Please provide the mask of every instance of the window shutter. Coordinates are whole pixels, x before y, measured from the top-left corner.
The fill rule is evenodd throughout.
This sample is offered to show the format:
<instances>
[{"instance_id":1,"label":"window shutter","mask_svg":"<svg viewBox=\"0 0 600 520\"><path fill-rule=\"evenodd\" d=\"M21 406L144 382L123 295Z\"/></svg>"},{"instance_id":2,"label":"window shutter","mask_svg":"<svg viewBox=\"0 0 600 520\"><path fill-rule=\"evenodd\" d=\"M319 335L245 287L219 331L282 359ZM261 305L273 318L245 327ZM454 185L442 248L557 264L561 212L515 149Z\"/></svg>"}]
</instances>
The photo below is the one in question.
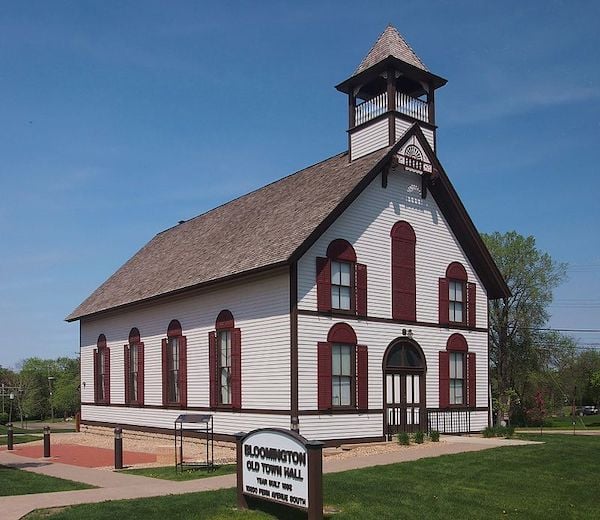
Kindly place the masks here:
<instances>
[{"instance_id":1,"label":"window shutter","mask_svg":"<svg viewBox=\"0 0 600 520\"><path fill-rule=\"evenodd\" d=\"M476 407L476 354L471 352L470 351L467 355L467 405L471 407Z\"/></svg>"},{"instance_id":2,"label":"window shutter","mask_svg":"<svg viewBox=\"0 0 600 520\"><path fill-rule=\"evenodd\" d=\"M213 408L217 407L218 403L218 384L217 363L216 340L216 333L212 331L208 333L209 345L209 399L210 407Z\"/></svg>"},{"instance_id":3,"label":"window shutter","mask_svg":"<svg viewBox=\"0 0 600 520\"><path fill-rule=\"evenodd\" d=\"M356 312L358 316L367 316L367 266L363 264L357 264L355 265L356 269Z\"/></svg>"},{"instance_id":4,"label":"window shutter","mask_svg":"<svg viewBox=\"0 0 600 520\"><path fill-rule=\"evenodd\" d=\"M473 283L467 283L467 313L468 326L472 327L476 327L476 285Z\"/></svg>"},{"instance_id":5,"label":"window shutter","mask_svg":"<svg viewBox=\"0 0 600 520\"><path fill-rule=\"evenodd\" d=\"M163 337L162 342L162 396L163 404L165 407L168 403L168 367L167 344L167 339Z\"/></svg>"},{"instance_id":6,"label":"window shutter","mask_svg":"<svg viewBox=\"0 0 600 520\"><path fill-rule=\"evenodd\" d=\"M141 407L144 403L144 343L138 343L138 403Z\"/></svg>"},{"instance_id":7,"label":"window shutter","mask_svg":"<svg viewBox=\"0 0 600 520\"><path fill-rule=\"evenodd\" d=\"M326 312L331 311L331 264L329 259L318 257L316 260L316 269L317 277L316 275L317 287L317 305L318 311L322 311Z\"/></svg>"},{"instance_id":8,"label":"window shutter","mask_svg":"<svg viewBox=\"0 0 600 520\"><path fill-rule=\"evenodd\" d=\"M124 401L127 405L131 402L130 395L130 379L129 375L130 371L129 345L127 343L124 347L124 387L125 397Z\"/></svg>"},{"instance_id":9,"label":"window shutter","mask_svg":"<svg viewBox=\"0 0 600 520\"><path fill-rule=\"evenodd\" d=\"M449 405L450 390L449 377L449 352L445 351L439 351L439 408L447 408Z\"/></svg>"},{"instance_id":10,"label":"window shutter","mask_svg":"<svg viewBox=\"0 0 600 520\"><path fill-rule=\"evenodd\" d=\"M328 410L332 408L332 348L331 343L323 342L319 342L317 350L318 354L318 406L319 410Z\"/></svg>"},{"instance_id":11,"label":"window shutter","mask_svg":"<svg viewBox=\"0 0 600 520\"><path fill-rule=\"evenodd\" d=\"M99 397L98 393L99 385L98 377L99 369L98 371L99 365L99 354L96 348L93 352L93 365L94 377L93 375L94 382L93 386L94 394L94 402L98 404L98 397Z\"/></svg>"},{"instance_id":12,"label":"window shutter","mask_svg":"<svg viewBox=\"0 0 600 520\"><path fill-rule=\"evenodd\" d=\"M182 408L187 408L187 338L184 336L179 336L179 357L180 361L179 366L180 404Z\"/></svg>"},{"instance_id":13,"label":"window shutter","mask_svg":"<svg viewBox=\"0 0 600 520\"><path fill-rule=\"evenodd\" d=\"M439 278L439 325L449 325L449 284L447 278Z\"/></svg>"},{"instance_id":14,"label":"window shutter","mask_svg":"<svg viewBox=\"0 0 600 520\"><path fill-rule=\"evenodd\" d=\"M110 348L105 348L104 364L105 392L105 396L103 396L105 403L110 403Z\"/></svg>"},{"instance_id":15,"label":"window shutter","mask_svg":"<svg viewBox=\"0 0 600 520\"><path fill-rule=\"evenodd\" d=\"M356 350L357 368L356 366L357 382L357 409L364 410L368 409L368 353L367 346L363 345L357 345Z\"/></svg>"},{"instance_id":16,"label":"window shutter","mask_svg":"<svg viewBox=\"0 0 600 520\"><path fill-rule=\"evenodd\" d=\"M241 331L238 327L231 330L231 383L232 405L233 409L241 409L242 405L241 368Z\"/></svg>"},{"instance_id":17,"label":"window shutter","mask_svg":"<svg viewBox=\"0 0 600 520\"><path fill-rule=\"evenodd\" d=\"M415 242L406 240L392 236L392 317L397 320L416 321L416 279L415 256Z\"/></svg>"}]
</instances>

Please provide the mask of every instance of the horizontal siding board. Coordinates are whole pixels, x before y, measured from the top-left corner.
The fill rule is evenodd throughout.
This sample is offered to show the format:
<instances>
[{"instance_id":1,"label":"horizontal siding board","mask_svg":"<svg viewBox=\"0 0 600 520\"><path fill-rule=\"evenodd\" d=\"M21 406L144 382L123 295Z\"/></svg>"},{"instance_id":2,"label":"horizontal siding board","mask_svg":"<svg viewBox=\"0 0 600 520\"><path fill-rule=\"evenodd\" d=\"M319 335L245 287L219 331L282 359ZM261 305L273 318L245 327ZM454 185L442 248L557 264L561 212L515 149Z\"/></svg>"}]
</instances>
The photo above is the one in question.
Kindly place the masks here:
<instances>
[{"instance_id":1,"label":"horizontal siding board","mask_svg":"<svg viewBox=\"0 0 600 520\"><path fill-rule=\"evenodd\" d=\"M299 425L301 434L310 440L326 440L363 437L373 437L382 436L383 432L383 414L366 414L332 415L327 415L301 416L299 420Z\"/></svg>"},{"instance_id":2,"label":"horizontal siding board","mask_svg":"<svg viewBox=\"0 0 600 520\"><path fill-rule=\"evenodd\" d=\"M388 141L389 137L388 130L388 120L384 119L351 134L350 135L350 142L351 156L352 160L357 159L381 148L388 146Z\"/></svg>"},{"instance_id":3,"label":"horizontal siding board","mask_svg":"<svg viewBox=\"0 0 600 520\"><path fill-rule=\"evenodd\" d=\"M124 402L123 346L128 340L129 332L133 326L138 328L145 346L145 405L162 405L161 339L165 337L168 324L173 319L179 319L187 340L188 362L188 406L195 407L209 406L208 331L213 330L217 315L223 309L229 309L233 314L236 326L242 330L242 406L246 408L265 408L287 410L290 406L290 359L289 278L286 272L257 280L164 303L155 302L152 306L122 312L117 315L91 320L83 320L81 324L82 349L82 398L84 402L93 402L93 351L99 334L104 333L112 352L111 361L111 398L115 404Z\"/></svg>"}]
</instances>

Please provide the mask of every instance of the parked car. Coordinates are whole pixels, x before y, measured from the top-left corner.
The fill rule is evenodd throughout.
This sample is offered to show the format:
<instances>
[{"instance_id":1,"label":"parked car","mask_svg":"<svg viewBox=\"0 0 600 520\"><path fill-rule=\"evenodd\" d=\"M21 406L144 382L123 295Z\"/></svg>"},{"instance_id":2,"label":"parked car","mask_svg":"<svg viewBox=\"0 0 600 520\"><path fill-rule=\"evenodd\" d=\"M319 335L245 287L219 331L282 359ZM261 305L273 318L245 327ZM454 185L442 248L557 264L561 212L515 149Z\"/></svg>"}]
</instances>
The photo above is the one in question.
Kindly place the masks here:
<instances>
[{"instance_id":1,"label":"parked car","mask_svg":"<svg viewBox=\"0 0 600 520\"><path fill-rule=\"evenodd\" d=\"M578 407L576 409L576 415L583 416L596 415L600 412L599 411L597 407L592 405L588 405L584 406Z\"/></svg>"}]
</instances>

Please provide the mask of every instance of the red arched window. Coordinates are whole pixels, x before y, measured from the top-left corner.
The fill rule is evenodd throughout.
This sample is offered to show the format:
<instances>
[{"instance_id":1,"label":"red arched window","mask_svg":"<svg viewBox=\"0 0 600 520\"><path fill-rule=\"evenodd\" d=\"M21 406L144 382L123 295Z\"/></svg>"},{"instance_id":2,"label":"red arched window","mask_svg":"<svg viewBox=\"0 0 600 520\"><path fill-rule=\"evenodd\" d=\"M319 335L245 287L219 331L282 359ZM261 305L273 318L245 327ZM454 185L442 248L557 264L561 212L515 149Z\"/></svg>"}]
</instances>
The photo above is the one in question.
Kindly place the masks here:
<instances>
[{"instance_id":1,"label":"red arched window","mask_svg":"<svg viewBox=\"0 0 600 520\"><path fill-rule=\"evenodd\" d=\"M459 407L476 407L476 354L468 351L468 345L466 339L461 334L455 333L450 336L447 341L446 350L439 353L439 372L440 376L439 387L440 408Z\"/></svg>"},{"instance_id":2,"label":"red arched window","mask_svg":"<svg viewBox=\"0 0 600 520\"><path fill-rule=\"evenodd\" d=\"M476 284L468 282L467 273L463 265L458 262L453 262L447 267L446 274L446 278L439 278L439 322L443 325L462 325L472 327L476 327Z\"/></svg>"},{"instance_id":3,"label":"red arched window","mask_svg":"<svg viewBox=\"0 0 600 520\"><path fill-rule=\"evenodd\" d=\"M214 331L209 332L209 362L210 404L211 408L220 407L240 409L242 404L241 381L241 330L235 327L234 317L229 310L222 310L217 317Z\"/></svg>"},{"instance_id":4,"label":"red arched window","mask_svg":"<svg viewBox=\"0 0 600 520\"><path fill-rule=\"evenodd\" d=\"M318 361L318 406L320 410L328 410L334 408L355 408L363 410L368 409L368 351L366 346L357 344L356 332L347 324L339 323L330 328L326 342L319 342L317 347Z\"/></svg>"},{"instance_id":5,"label":"red arched window","mask_svg":"<svg viewBox=\"0 0 600 520\"><path fill-rule=\"evenodd\" d=\"M94 400L96 404L110 404L110 350L107 346L107 341L104 334L100 334L97 340L97 346L94 352Z\"/></svg>"},{"instance_id":6,"label":"red arched window","mask_svg":"<svg viewBox=\"0 0 600 520\"><path fill-rule=\"evenodd\" d=\"M168 406L185 408L187 405L187 339L182 333L182 328L179 320L172 320L167 329L167 337L162 339L162 363L163 405Z\"/></svg>"},{"instance_id":7,"label":"red arched window","mask_svg":"<svg viewBox=\"0 0 600 520\"><path fill-rule=\"evenodd\" d=\"M129 334L128 343L124 345L124 366L125 400L126 404L135 405L139 406L144 404L144 345L141 341L140 333L138 329L134 327Z\"/></svg>"},{"instance_id":8,"label":"red arched window","mask_svg":"<svg viewBox=\"0 0 600 520\"><path fill-rule=\"evenodd\" d=\"M391 230L391 255L392 277L392 317L397 320L408 321L416 321L416 262L415 258L416 242L416 235L411 225L404 221L398 221Z\"/></svg>"},{"instance_id":9,"label":"red arched window","mask_svg":"<svg viewBox=\"0 0 600 520\"><path fill-rule=\"evenodd\" d=\"M350 243L342 239L336 239L329 244L326 258L316 258L317 304L318 310L326 312L337 311L352 313L361 316L367 316L367 270L366 265L357 263L357 258L354 249Z\"/></svg>"}]
</instances>

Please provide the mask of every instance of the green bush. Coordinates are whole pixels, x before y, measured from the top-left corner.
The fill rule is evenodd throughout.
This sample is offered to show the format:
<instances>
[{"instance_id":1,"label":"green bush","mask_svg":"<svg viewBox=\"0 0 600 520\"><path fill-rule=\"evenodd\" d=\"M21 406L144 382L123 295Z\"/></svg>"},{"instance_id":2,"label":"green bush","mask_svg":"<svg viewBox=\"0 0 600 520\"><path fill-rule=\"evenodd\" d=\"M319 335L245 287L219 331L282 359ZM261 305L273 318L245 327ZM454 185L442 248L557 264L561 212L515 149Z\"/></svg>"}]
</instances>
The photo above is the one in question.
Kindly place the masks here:
<instances>
[{"instance_id":1,"label":"green bush","mask_svg":"<svg viewBox=\"0 0 600 520\"><path fill-rule=\"evenodd\" d=\"M420 431L416 432L415 432L413 436L413 439L416 444L422 444L424 441L424 433Z\"/></svg>"},{"instance_id":2,"label":"green bush","mask_svg":"<svg viewBox=\"0 0 600 520\"><path fill-rule=\"evenodd\" d=\"M6 412L0 412L0 425L4 425L8 423L9 419L9 414Z\"/></svg>"},{"instance_id":3,"label":"green bush","mask_svg":"<svg viewBox=\"0 0 600 520\"><path fill-rule=\"evenodd\" d=\"M431 441L434 442L439 442L440 438L440 432L438 431L431 431L429 435Z\"/></svg>"},{"instance_id":4,"label":"green bush","mask_svg":"<svg viewBox=\"0 0 600 520\"><path fill-rule=\"evenodd\" d=\"M499 426L495 427L488 427L483 430L482 434L485 438L500 437L511 438L514 434L515 427L511 426Z\"/></svg>"},{"instance_id":5,"label":"green bush","mask_svg":"<svg viewBox=\"0 0 600 520\"><path fill-rule=\"evenodd\" d=\"M407 446L410 445L410 438L407 432L402 432L397 435L397 439L399 444Z\"/></svg>"}]
</instances>

